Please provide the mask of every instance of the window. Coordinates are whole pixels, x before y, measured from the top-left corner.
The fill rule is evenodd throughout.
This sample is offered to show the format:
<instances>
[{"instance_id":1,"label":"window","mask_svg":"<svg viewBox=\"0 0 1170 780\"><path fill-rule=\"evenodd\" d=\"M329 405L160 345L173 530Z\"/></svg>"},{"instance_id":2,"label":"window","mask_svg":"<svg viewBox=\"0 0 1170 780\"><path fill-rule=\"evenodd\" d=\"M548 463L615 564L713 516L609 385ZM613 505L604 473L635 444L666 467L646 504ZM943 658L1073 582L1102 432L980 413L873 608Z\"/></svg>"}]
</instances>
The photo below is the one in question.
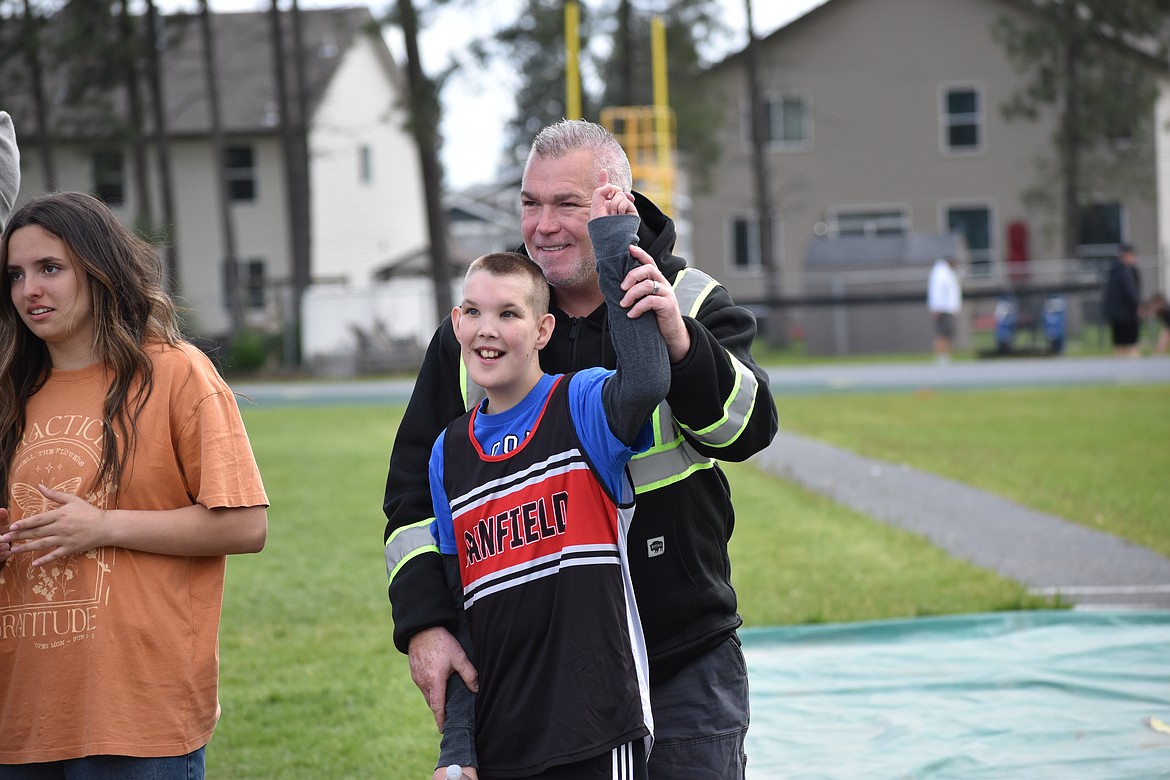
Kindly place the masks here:
<instances>
[{"instance_id":1,"label":"window","mask_svg":"<svg viewBox=\"0 0 1170 780\"><path fill-rule=\"evenodd\" d=\"M946 151L955 152L976 151L982 148L982 128L981 95L975 87L953 87L944 90L943 101L943 146Z\"/></svg>"},{"instance_id":2,"label":"window","mask_svg":"<svg viewBox=\"0 0 1170 780\"><path fill-rule=\"evenodd\" d=\"M225 171L230 199L234 202L254 202L256 198L256 177L253 146L248 145L235 145L226 147L226 162Z\"/></svg>"},{"instance_id":3,"label":"window","mask_svg":"<svg viewBox=\"0 0 1170 780\"><path fill-rule=\"evenodd\" d=\"M764 119L764 139L766 146L774 150L779 149L806 148L810 137L808 113L804 99L796 96L780 96L778 97L765 97L763 109ZM750 106L745 108L743 126L745 130L744 137L749 149L751 142L751 120Z\"/></svg>"},{"instance_id":4,"label":"window","mask_svg":"<svg viewBox=\"0 0 1170 780\"><path fill-rule=\"evenodd\" d=\"M1082 205L1080 212L1080 219L1078 227L1078 256L1092 262L1108 260L1117 254L1117 245L1123 241L1123 212L1121 204L1116 202Z\"/></svg>"},{"instance_id":5,"label":"window","mask_svg":"<svg viewBox=\"0 0 1170 780\"><path fill-rule=\"evenodd\" d=\"M262 259L246 260L242 265L243 283L242 296L245 307L252 310L264 310L266 303L266 286L265 263Z\"/></svg>"},{"instance_id":6,"label":"window","mask_svg":"<svg viewBox=\"0 0 1170 780\"><path fill-rule=\"evenodd\" d=\"M759 272L762 268L762 257L759 224L758 218L753 215L732 216L730 227L732 270L739 272ZM781 224L773 220L772 236L774 259L778 263L782 245Z\"/></svg>"},{"instance_id":7,"label":"window","mask_svg":"<svg viewBox=\"0 0 1170 780\"><path fill-rule=\"evenodd\" d=\"M876 209L872 210L838 211L830 217L830 232L837 237L854 236L890 236L906 234L908 227L908 219L903 209Z\"/></svg>"},{"instance_id":8,"label":"window","mask_svg":"<svg viewBox=\"0 0 1170 780\"><path fill-rule=\"evenodd\" d=\"M358 174L359 182L365 184L371 183L373 179L372 150L368 144L363 144L358 147Z\"/></svg>"},{"instance_id":9,"label":"window","mask_svg":"<svg viewBox=\"0 0 1170 780\"><path fill-rule=\"evenodd\" d=\"M125 202L124 154L119 150L102 150L94 153L92 160L93 164L93 189L95 196L110 206L120 205Z\"/></svg>"},{"instance_id":10,"label":"window","mask_svg":"<svg viewBox=\"0 0 1170 780\"><path fill-rule=\"evenodd\" d=\"M991 269L991 214L989 208L980 206L949 207L946 212L946 226L948 233L962 235L968 247L972 274L987 276Z\"/></svg>"},{"instance_id":11,"label":"window","mask_svg":"<svg viewBox=\"0 0 1170 780\"><path fill-rule=\"evenodd\" d=\"M735 217L732 221L732 251L731 255L734 269L740 271L757 270L761 266L760 257L759 225L757 218Z\"/></svg>"}]
</instances>

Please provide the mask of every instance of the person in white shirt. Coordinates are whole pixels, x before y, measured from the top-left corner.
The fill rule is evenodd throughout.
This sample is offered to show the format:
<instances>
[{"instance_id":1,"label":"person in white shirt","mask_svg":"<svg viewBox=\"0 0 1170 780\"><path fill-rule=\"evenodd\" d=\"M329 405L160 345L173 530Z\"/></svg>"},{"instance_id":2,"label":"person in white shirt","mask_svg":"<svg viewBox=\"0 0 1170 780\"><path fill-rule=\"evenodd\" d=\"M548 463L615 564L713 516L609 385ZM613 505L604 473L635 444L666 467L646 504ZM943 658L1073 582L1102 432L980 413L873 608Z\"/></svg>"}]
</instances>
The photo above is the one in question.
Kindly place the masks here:
<instances>
[{"instance_id":1,"label":"person in white shirt","mask_svg":"<svg viewBox=\"0 0 1170 780\"><path fill-rule=\"evenodd\" d=\"M928 308L932 319L934 335L934 351L936 359L940 362L949 362L956 328L956 318L962 306L962 294L954 256L940 257L931 269L928 284Z\"/></svg>"}]
</instances>

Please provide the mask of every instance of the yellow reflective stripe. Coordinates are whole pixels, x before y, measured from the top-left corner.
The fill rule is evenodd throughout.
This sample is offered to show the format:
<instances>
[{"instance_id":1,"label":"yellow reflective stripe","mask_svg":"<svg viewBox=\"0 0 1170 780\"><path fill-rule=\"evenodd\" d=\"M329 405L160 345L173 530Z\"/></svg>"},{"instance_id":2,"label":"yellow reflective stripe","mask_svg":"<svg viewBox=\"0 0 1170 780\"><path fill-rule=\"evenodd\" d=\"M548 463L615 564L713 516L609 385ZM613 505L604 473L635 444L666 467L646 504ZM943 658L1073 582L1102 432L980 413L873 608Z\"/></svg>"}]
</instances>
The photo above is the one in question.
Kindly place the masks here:
<instances>
[{"instance_id":1,"label":"yellow reflective stripe","mask_svg":"<svg viewBox=\"0 0 1170 780\"><path fill-rule=\"evenodd\" d=\"M721 418L705 428L696 430L681 424L683 428L708 446L715 447L725 447L734 443L747 426L756 401L759 384L755 374L746 366L732 355L727 353L736 371L736 380L726 404Z\"/></svg>"},{"instance_id":2,"label":"yellow reflective stripe","mask_svg":"<svg viewBox=\"0 0 1170 780\"><path fill-rule=\"evenodd\" d=\"M683 437L677 423L672 416L668 402L662 401L652 415L654 434L654 443L648 450L633 457L630 462L629 469L637 493L657 489L681 480L695 471L711 467L715 461L698 453Z\"/></svg>"},{"instance_id":3,"label":"yellow reflective stripe","mask_svg":"<svg viewBox=\"0 0 1170 780\"><path fill-rule=\"evenodd\" d=\"M695 471L709 468L714 465L714 460L701 455L680 436L671 441L640 454L630 461L629 470L637 492L641 493L657 489L682 480Z\"/></svg>"},{"instance_id":4,"label":"yellow reflective stripe","mask_svg":"<svg viewBox=\"0 0 1170 780\"><path fill-rule=\"evenodd\" d=\"M702 463L694 463L681 473L671 475L660 480L643 484L635 484L635 494L641 494L665 487L683 481L691 474L698 471L711 468L715 465L714 461L710 460Z\"/></svg>"},{"instance_id":5,"label":"yellow reflective stripe","mask_svg":"<svg viewBox=\"0 0 1170 780\"><path fill-rule=\"evenodd\" d=\"M404 563L420 554L430 552L438 553L439 550L429 527L435 518L431 517L413 524L400 527L391 534L385 545L385 560L388 579L392 580Z\"/></svg>"}]
</instances>

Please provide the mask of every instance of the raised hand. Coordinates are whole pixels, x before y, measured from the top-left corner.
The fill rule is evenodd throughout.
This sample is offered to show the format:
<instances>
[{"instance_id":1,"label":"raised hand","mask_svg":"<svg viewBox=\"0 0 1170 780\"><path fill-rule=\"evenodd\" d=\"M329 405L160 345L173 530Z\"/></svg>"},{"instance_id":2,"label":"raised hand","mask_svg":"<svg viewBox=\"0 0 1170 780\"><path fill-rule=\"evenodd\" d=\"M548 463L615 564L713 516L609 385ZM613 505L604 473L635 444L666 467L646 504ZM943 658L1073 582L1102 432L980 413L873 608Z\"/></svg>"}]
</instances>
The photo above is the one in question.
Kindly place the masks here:
<instances>
[{"instance_id":1,"label":"raised hand","mask_svg":"<svg viewBox=\"0 0 1170 780\"><path fill-rule=\"evenodd\" d=\"M603 168L599 174L599 185L592 193L590 218L619 214L637 214L632 194L622 191L619 187L608 183L608 171Z\"/></svg>"}]
</instances>

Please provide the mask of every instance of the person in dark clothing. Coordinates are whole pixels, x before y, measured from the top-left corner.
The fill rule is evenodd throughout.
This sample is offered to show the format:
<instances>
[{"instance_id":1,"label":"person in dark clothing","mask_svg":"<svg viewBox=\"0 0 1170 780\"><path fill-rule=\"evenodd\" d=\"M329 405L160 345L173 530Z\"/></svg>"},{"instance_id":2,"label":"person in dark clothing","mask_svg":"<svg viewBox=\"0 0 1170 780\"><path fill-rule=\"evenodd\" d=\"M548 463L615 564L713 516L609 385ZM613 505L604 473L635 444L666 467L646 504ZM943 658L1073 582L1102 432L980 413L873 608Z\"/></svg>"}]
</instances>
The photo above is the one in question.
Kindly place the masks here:
<instances>
[{"instance_id":1,"label":"person in dark clothing","mask_svg":"<svg viewBox=\"0 0 1170 780\"><path fill-rule=\"evenodd\" d=\"M740 624L727 547L735 523L728 482L715 460L742 461L768 446L777 431L776 409L765 372L755 364L750 350L757 331L752 313L735 305L722 285L674 254L675 226L649 199L634 193L640 219L639 244L655 261L662 294L675 297L685 326L680 334L663 332L671 363L671 391L654 415L655 441L649 452L629 463L637 493L637 507L629 535L629 564L648 649L656 744L648 764L651 780L692 776L743 778L748 714L747 673L736 631ZM445 585L443 567L428 527L433 517L427 470L430 447L440 432L484 397L467 378L450 322L444 321L431 341L391 454L385 494L386 559L396 647L410 656L412 674L442 728L446 680L454 670L475 690L476 672L451 633L457 614ZM534 140L521 184L521 227L525 252L540 265L551 288L555 330L540 358L546 373L564 373L592 366L614 367L615 359L587 228L590 197L603 167L623 192L633 190L628 158L607 130L589 122L568 119L543 129ZM650 292L653 281L634 277L626 279L624 307Z\"/></svg>"},{"instance_id":2,"label":"person in dark clothing","mask_svg":"<svg viewBox=\"0 0 1170 780\"><path fill-rule=\"evenodd\" d=\"M1107 275L1103 301L1105 318L1110 323L1112 344L1116 355L1130 357L1140 357L1139 341L1141 314L1140 280L1133 245L1122 243L1119 248L1119 257L1114 260Z\"/></svg>"}]
</instances>

